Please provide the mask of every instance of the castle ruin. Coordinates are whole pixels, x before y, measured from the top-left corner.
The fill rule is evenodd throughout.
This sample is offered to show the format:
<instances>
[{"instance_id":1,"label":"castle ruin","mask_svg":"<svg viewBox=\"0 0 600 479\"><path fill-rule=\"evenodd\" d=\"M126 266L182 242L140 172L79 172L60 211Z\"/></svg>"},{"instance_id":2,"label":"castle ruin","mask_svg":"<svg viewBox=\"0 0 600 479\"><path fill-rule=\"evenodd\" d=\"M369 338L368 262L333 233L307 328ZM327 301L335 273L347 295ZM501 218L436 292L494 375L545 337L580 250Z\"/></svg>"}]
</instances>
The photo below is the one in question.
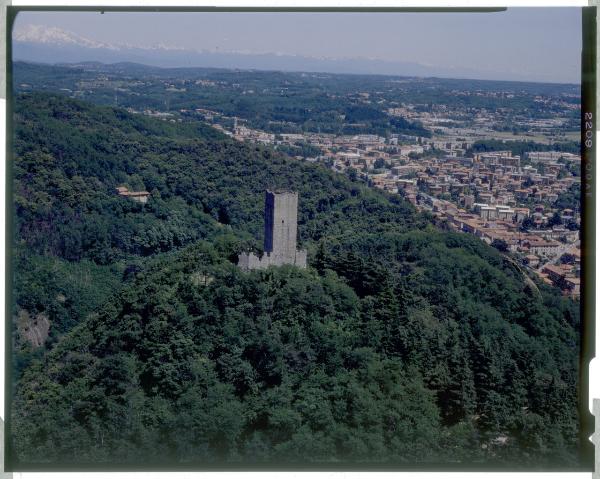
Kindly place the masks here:
<instances>
[{"instance_id":1,"label":"castle ruin","mask_svg":"<svg viewBox=\"0 0 600 479\"><path fill-rule=\"evenodd\" d=\"M265 196L264 226L265 230L264 239L264 254L260 258L252 253L244 253L240 254L238 262L239 267L246 270L253 269L264 269L270 266L278 266L286 264L294 265L302 268L306 268L307 259L306 250L297 250L297 225L298 193L289 191L271 191L267 190Z\"/></svg>"}]
</instances>

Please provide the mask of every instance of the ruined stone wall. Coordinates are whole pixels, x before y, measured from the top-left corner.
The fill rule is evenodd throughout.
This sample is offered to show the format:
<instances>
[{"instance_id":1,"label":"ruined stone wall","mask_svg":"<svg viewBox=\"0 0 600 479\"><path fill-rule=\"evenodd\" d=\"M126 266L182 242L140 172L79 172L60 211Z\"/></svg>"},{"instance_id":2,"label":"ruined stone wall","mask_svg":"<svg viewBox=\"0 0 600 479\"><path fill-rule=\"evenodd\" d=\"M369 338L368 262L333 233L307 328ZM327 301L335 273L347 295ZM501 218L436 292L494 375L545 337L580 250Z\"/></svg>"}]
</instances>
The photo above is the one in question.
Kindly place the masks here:
<instances>
[{"instance_id":1,"label":"ruined stone wall","mask_svg":"<svg viewBox=\"0 0 600 479\"><path fill-rule=\"evenodd\" d=\"M298 250L296 251L295 260L295 265L301 268L306 268L307 266L307 251L305 250Z\"/></svg>"},{"instance_id":2,"label":"ruined stone wall","mask_svg":"<svg viewBox=\"0 0 600 479\"><path fill-rule=\"evenodd\" d=\"M252 253L243 253L239 255L238 265L242 270L261 269L265 269L271 266L279 266L289 264L302 268L307 268L307 254L306 250L299 250L294 253L293 258L284 258L281 256L265 253L260 258Z\"/></svg>"}]
</instances>

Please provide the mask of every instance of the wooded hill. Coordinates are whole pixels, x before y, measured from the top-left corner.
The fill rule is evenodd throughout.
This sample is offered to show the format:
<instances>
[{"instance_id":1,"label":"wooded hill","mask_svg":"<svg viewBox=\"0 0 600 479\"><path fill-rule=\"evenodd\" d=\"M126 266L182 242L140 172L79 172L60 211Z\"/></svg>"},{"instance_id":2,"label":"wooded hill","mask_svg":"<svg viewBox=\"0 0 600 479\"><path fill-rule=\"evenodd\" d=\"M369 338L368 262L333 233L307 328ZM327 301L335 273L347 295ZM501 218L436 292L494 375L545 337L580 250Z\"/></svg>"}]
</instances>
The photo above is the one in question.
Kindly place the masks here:
<instances>
[{"instance_id":1,"label":"wooded hill","mask_svg":"<svg viewBox=\"0 0 600 479\"><path fill-rule=\"evenodd\" d=\"M10 436L14 464L165 464L182 465L316 463L365 463L405 467L417 464L473 464L510 468L580 467L577 406L580 306L547 287L531 288L511 262L473 236L440 231L398 196L387 195L312 164L296 161L266 148L237 143L198 123L170 123L38 92L16 97L14 182L15 228L14 258L15 364ZM309 253L309 269L281 267L243 273L234 264L241 250L262 245L263 193L267 187L285 187L300 191L299 233ZM43 347L33 348L24 338L17 319L41 317L49 319L50 334ZM116 186L152 192L146 206L116 195Z\"/></svg>"}]
</instances>

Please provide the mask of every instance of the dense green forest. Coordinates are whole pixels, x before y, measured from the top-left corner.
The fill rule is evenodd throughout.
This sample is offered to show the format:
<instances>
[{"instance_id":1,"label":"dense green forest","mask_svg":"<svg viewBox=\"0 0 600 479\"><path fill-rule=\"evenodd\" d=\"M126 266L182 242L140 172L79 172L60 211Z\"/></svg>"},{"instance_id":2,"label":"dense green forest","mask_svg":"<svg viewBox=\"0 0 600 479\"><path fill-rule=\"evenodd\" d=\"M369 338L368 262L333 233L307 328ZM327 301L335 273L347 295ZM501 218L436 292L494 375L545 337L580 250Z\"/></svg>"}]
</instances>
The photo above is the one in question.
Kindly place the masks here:
<instances>
[{"instance_id":1,"label":"dense green forest","mask_svg":"<svg viewBox=\"0 0 600 479\"><path fill-rule=\"evenodd\" d=\"M580 142L576 141L572 141L550 144L544 144L531 141L505 140L507 141L489 139L487 140L478 140L467 150L466 154L481 153L496 151L510 150L513 155L520 155L523 159L527 152L546 151L556 151L575 154L581 154L581 149Z\"/></svg>"},{"instance_id":2,"label":"dense green forest","mask_svg":"<svg viewBox=\"0 0 600 479\"><path fill-rule=\"evenodd\" d=\"M393 465L401 467L437 463L522 468L581 468L577 400L580 319L579 305L545 286L533 287L506 257L471 236L440 231L399 197L376 191L317 165L295 160L270 149L236 142L199 123L174 124L49 94L31 93L15 98L14 221L14 393L9 432L11 459L15 465L88 464L167 464L179 465L305 463ZM234 265L239 251L261 248L263 191L277 186L299 191L299 239L309 252L309 268L273 267L264 271L243 272ZM44 346L35 348L26 338L33 319L51 324ZM149 202L144 205L116 195L115 186L151 191Z\"/></svg>"}]
</instances>

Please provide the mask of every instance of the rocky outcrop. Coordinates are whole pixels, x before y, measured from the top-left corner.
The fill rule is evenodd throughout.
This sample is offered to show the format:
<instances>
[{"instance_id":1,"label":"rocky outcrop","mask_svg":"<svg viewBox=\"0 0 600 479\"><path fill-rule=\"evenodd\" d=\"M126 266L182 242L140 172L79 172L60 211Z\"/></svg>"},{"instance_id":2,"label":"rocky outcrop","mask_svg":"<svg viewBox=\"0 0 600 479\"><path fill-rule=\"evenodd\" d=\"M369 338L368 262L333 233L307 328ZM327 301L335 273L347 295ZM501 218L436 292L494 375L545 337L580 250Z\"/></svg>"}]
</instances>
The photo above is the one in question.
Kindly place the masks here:
<instances>
[{"instance_id":1,"label":"rocky outcrop","mask_svg":"<svg viewBox=\"0 0 600 479\"><path fill-rule=\"evenodd\" d=\"M33 316L26 310L22 309L18 311L17 320L17 330L21 340L30 343L32 347L39 347L43 345L48 337L50 326L50 322L46 314L42 313Z\"/></svg>"}]
</instances>

